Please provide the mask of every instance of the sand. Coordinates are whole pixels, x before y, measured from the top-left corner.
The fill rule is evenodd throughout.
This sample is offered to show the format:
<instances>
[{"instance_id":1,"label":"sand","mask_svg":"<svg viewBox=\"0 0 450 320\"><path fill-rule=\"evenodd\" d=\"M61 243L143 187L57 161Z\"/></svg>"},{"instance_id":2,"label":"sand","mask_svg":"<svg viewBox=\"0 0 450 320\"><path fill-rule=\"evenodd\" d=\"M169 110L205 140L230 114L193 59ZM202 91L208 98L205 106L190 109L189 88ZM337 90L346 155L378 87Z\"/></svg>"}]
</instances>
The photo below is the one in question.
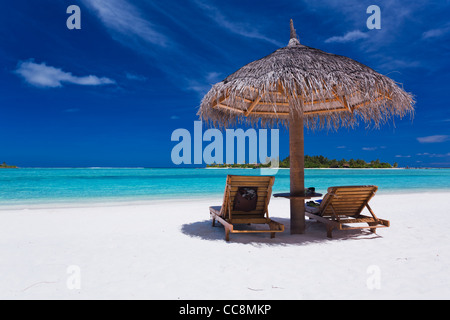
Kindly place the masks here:
<instances>
[{"instance_id":1,"label":"sand","mask_svg":"<svg viewBox=\"0 0 450 320\"><path fill-rule=\"evenodd\" d=\"M272 218L286 225L286 232L273 239L267 234L232 234L230 243L224 241L223 227L212 228L208 210L209 205L220 205L222 197L198 201L160 201L141 203L79 205L60 208L32 207L27 209L0 208L0 299L195 299L294 300L303 299L450 299L450 257L449 214L450 192L416 194L378 195L370 203L378 217L391 220L391 227L378 230L376 235L366 231L335 231L331 240L326 237L325 226L316 222L308 221L306 234L291 236L289 230L289 202L284 199L272 199L269 209Z\"/></svg>"}]
</instances>

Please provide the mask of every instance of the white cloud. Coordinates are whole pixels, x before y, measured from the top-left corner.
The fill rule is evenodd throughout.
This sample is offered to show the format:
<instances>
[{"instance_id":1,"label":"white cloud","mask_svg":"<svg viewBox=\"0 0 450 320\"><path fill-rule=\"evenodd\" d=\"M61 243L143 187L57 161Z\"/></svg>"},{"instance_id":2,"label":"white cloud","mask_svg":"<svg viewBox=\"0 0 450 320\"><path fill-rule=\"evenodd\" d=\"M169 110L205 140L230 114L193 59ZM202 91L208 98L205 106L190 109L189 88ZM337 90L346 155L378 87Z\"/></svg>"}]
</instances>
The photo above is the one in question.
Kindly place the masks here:
<instances>
[{"instance_id":1,"label":"white cloud","mask_svg":"<svg viewBox=\"0 0 450 320\"><path fill-rule=\"evenodd\" d=\"M369 37L370 36L366 33L362 32L358 30L354 30L347 33L343 36L334 36L324 41L327 43L344 43L356 41L361 39L365 39Z\"/></svg>"},{"instance_id":2,"label":"white cloud","mask_svg":"<svg viewBox=\"0 0 450 320\"><path fill-rule=\"evenodd\" d=\"M374 151L378 149L377 147L363 147L362 150L367 151Z\"/></svg>"},{"instance_id":3,"label":"white cloud","mask_svg":"<svg viewBox=\"0 0 450 320\"><path fill-rule=\"evenodd\" d=\"M449 153L443 154L438 154L422 153L418 153L417 156L423 156L433 158L439 158L446 157L450 157L450 151Z\"/></svg>"},{"instance_id":4,"label":"white cloud","mask_svg":"<svg viewBox=\"0 0 450 320\"><path fill-rule=\"evenodd\" d=\"M450 140L450 136L446 135L433 135L435 136L419 137L416 139L421 143L439 143L444 142Z\"/></svg>"},{"instance_id":5,"label":"white cloud","mask_svg":"<svg viewBox=\"0 0 450 320\"><path fill-rule=\"evenodd\" d=\"M127 73L126 74L126 78L129 80L135 81L139 81L144 82L148 80L148 78L144 76L135 74Z\"/></svg>"},{"instance_id":6,"label":"white cloud","mask_svg":"<svg viewBox=\"0 0 450 320\"><path fill-rule=\"evenodd\" d=\"M15 71L15 73L23 78L29 84L37 87L46 88L51 88L62 87L63 83L67 83L72 84L88 86L97 86L102 85L115 84L114 80L104 77L100 78L94 75L82 76L74 76L71 72L66 72L61 69L49 66L44 63L38 64L31 60L32 61L19 62L18 67Z\"/></svg>"},{"instance_id":7,"label":"white cloud","mask_svg":"<svg viewBox=\"0 0 450 320\"><path fill-rule=\"evenodd\" d=\"M406 156L401 155L397 155L394 157L399 158L411 158L411 155L404 155Z\"/></svg>"},{"instance_id":8,"label":"white cloud","mask_svg":"<svg viewBox=\"0 0 450 320\"><path fill-rule=\"evenodd\" d=\"M196 5L204 11L208 17L220 26L228 31L239 35L244 37L261 40L271 43L279 47L284 45L278 41L265 36L262 32L258 30L253 26L246 24L231 21L216 7L215 7L208 2L201 0L195 0Z\"/></svg>"},{"instance_id":9,"label":"white cloud","mask_svg":"<svg viewBox=\"0 0 450 320\"><path fill-rule=\"evenodd\" d=\"M113 40L145 57L148 63L162 71L169 79L173 79L174 84L185 90L206 93L201 84L197 83L192 79L204 79L205 69L212 69L207 66L210 61L209 57L195 54L190 48L185 46L174 38L170 37L170 28L165 27L160 20L149 20L156 13L148 7L151 6L158 11L158 15L163 15L166 20L175 20L172 12L161 9L157 1L145 3L145 10L142 1L120 0L81 0L100 22L110 35ZM127 80L145 82L148 78L138 74L126 73ZM188 26L178 20L173 22L179 27L185 28L184 32L192 33ZM166 34L160 31L165 30Z\"/></svg>"},{"instance_id":10,"label":"white cloud","mask_svg":"<svg viewBox=\"0 0 450 320\"><path fill-rule=\"evenodd\" d=\"M215 72L210 72L206 75L206 79L209 83L214 84L220 81L221 79L220 77L222 76L221 73Z\"/></svg>"},{"instance_id":11,"label":"white cloud","mask_svg":"<svg viewBox=\"0 0 450 320\"><path fill-rule=\"evenodd\" d=\"M100 0L82 0L89 8L95 11L100 19L110 32L114 33L116 39L126 45L133 46L133 41L130 42L130 39L134 40L143 41L152 44L164 47L167 46L168 40L165 35L155 30L155 28L150 22L145 19L137 8L125 0L110 0L106 1Z\"/></svg>"},{"instance_id":12,"label":"white cloud","mask_svg":"<svg viewBox=\"0 0 450 320\"><path fill-rule=\"evenodd\" d=\"M381 69L390 70L394 70L410 68L417 68L422 67L422 65L419 61L415 61L408 59L405 60L395 59L388 57L382 57L380 58L384 60L384 62L379 64L379 68Z\"/></svg>"},{"instance_id":13,"label":"white cloud","mask_svg":"<svg viewBox=\"0 0 450 320\"><path fill-rule=\"evenodd\" d=\"M442 29L433 29L423 33L422 38L425 39L434 38L442 36L446 32Z\"/></svg>"},{"instance_id":14,"label":"white cloud","mask_svg":"<svg viewBox=\"0 0 450 320\"><path fill-rule=\"evenodd\" d=\"M422 34L422 39L428 40L429 39L439 38L446 35L446 34L450 33L450 24L448 24L440 28L432 29L427 31Z\"/></svg>"}]
</instances>

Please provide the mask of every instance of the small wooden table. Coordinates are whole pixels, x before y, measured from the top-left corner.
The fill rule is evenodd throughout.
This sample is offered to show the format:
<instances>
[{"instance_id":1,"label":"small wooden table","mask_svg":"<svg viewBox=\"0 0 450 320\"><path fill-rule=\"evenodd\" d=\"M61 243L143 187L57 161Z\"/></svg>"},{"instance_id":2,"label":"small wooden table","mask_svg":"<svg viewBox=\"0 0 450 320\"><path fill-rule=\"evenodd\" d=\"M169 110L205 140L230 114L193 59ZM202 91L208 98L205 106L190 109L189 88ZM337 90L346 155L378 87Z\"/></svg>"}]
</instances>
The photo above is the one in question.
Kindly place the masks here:
<instances>
[{"instance_id":1,"label":"small wooden table","mask_svg":"<svg viewBox=\"0 0 450 320\"><path fill-rule=\"evenodd\" d=\"M284 193L274 194L274 197L278 198L297 199L303 199L305 200L315 198L322 197L323 195L319 193L310 193L306 192L308 193L293 195L289 193Z\"/></svg>"}]
</instances>

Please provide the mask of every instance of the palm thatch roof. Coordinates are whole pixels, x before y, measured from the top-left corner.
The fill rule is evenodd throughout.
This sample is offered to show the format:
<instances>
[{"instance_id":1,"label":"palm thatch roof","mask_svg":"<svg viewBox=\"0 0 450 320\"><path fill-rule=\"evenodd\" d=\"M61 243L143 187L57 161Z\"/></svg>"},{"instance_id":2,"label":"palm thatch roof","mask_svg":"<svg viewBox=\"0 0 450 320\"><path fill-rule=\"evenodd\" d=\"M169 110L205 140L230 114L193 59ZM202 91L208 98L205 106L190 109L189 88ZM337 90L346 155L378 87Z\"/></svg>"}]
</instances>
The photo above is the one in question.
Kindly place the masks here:
<instances>
[{"instance_id":1,"label":"palm thatch roof","mask_svg":"<svg viewBox=\"0 0 450 320\"><path fill-rule=\"evenodd\" d=\"M396 116L401 118L408 114L414 115L414 97L405 91L393 80L350 58L324 52L301 44L291 21L291 39L288 46L280 49L269 55L245 66L215 85L203 99L198 114L202 119L216 125L228 127L237 123L257 124L260 120L262 125L276 125L283 124L287 126L290 119L297 114L303 113L305 126L311 129L353 127L360 122L377 127Z\"/></svg>"}]
</instances>

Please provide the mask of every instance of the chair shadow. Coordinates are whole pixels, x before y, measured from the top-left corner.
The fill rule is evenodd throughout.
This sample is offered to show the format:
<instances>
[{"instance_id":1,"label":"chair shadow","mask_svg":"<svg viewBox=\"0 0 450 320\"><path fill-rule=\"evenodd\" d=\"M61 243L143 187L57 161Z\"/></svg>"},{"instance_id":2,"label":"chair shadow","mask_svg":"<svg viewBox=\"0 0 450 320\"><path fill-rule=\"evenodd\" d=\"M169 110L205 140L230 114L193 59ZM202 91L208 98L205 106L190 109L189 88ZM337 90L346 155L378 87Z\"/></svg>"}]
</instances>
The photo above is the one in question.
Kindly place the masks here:
<instances>
[{"instance_id":1,"label":"chair shadow","mask_svg":"<svg viewBox=\"0 0 450 320\"><path fill-rule=\"evenodd\" d=\"M262 245L306 245L316 243L321 243L334 241L357 240L367 240L380 238L382 237L367 230L334 230L332 239L327 238L326 226L321 223L310 219L306 221L306 230L305 234L299 235L290 235L290 220L285 218L274 218L272 219L284 225L286 230L282 233L277 233L275 238L271 239L269 233L235 234L230 234L230 243L248 244L257 246ZM188 224L184 224L180 229L184 234L191 237L212 241L225 241L225 231L223 226L217 222L215 227L212 226L212 220L206 220Z\"/></svg>"}]
</instances>

